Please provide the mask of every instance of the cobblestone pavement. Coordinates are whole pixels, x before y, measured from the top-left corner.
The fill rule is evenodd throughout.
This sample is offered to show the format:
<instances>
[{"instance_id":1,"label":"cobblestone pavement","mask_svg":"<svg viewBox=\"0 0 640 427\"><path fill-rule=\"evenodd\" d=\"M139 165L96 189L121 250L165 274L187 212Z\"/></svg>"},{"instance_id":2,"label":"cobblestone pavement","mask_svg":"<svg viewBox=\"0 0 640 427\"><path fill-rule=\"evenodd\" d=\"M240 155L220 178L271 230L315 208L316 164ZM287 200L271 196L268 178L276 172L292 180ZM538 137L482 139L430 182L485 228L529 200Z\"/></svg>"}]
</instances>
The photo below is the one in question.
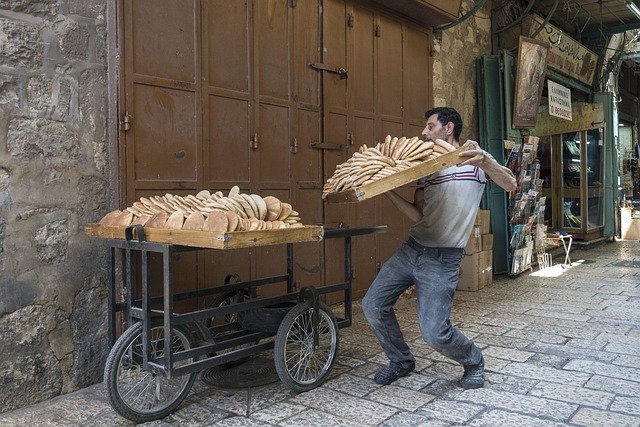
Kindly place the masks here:
<instances>
[{"instance_id":1,"label":"cobblestone pavement","mask_svg":"<svg viewBox=\"0 0 640 427\"><path fill-rule=\"evenodd\" d=\"M334 426L441 426L460 425L483 426L548 426L571 425L606 426L640 426L640 242L616 242L572 252L573 265L565 269L559 265L533 274L524 274L516 278L496 277L494 284L478 292L458 292L451 320L484 349L488 380L484 389L464 391L455 385L463 370L436 353L421 340L415 313L415 299L403 299L398 303L397 314L417 359L417 371L389 386L379 387L370 378L386 361L360 311L359 301L354 306L354 326L342 330L339 357L328 381L314 390L296 395L277 382L248 392L216 389L198 380L191 394L174 414L149 425L214 426L290 426L311 425ZM43 403L0 415L0 425L50 425L115 426L132 424L116 414L109 404L101 383Z\"/></svg>"}]
</instances>

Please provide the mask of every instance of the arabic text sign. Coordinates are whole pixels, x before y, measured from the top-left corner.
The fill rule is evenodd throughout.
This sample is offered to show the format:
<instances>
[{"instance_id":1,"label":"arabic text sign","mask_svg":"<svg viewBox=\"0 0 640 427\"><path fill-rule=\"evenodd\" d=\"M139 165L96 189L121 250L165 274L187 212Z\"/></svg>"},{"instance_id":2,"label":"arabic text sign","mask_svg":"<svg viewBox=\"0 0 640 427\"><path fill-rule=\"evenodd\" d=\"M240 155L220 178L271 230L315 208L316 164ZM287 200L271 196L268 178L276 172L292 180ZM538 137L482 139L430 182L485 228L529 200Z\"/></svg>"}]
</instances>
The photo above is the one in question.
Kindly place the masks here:
<instances>
[{"instance_id":1,"label":"arabic text sign","mask_svg":"<svg viewBox=\"0 0 640 427\"><path fill-rule=\"evenodd\" d=\"M548 42L550 46L548 57L548 67L555 69L579 81L591 86L595 75L597 59L597 55L572 38L562 31L550 24L546 24L534 38L543 41ZM532 36L541 26L544 20L537 15L532 15L529 19L529 35Z\"/></svg>"},{"instance_id":2,"label":"arabic text sign","mask_svg":"<svg viewBox=\"0 0 640 427\"><path fill-rule=\"evenodd\" d=\"M572 120L571 92L569 88L565 87L550 80L548 80L548 94L549 114L567 120Z\"/></svg>"}]
</instances>

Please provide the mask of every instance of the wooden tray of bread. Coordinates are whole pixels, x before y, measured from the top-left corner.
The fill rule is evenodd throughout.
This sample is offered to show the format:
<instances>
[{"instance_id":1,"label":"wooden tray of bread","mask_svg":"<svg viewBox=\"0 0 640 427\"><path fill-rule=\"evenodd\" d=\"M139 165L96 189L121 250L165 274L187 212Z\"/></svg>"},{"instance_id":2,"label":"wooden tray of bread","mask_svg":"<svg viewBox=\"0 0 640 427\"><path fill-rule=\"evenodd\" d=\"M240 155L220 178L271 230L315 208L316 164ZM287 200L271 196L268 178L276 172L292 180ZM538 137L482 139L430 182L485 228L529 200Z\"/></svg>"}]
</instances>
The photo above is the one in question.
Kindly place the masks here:
<instances>
[{"instance_id":1,"label":"wooden tray of bread","mask_svg":"<svg viewBox=\"0 0 640 427\"><path fill-rule=\"evenodd\" d=\"M460 163L466 159L460 157L459 153L467 149L466 147L455 148L444 141L426 142L413 138L392 138L388 136L383 143L373 147L364 146L349 159L337 167L333 177L328 180L324 187L323 198L329 203L360 202L415 181L423 177Z\"/></svg>"},{"instance_id":2,"label":"wooden tray of bread","mask_svg":"<svg viewBox=\"0 0 640 427\"><path fill-rule=\"evenodd\" d=\"M322 240L324 231L322 226L305 226L301 227L265 230L259 230L224 232L190 230L144 227L145 240L150 242L163 243L203 248L224 249L233 249L280 244L282 243L315 242ZM88 236L115 239L125 239L125 231L126 227L120 226L103 225L95 223L85 225L85 231ZM137 241L138 237L134 230L133 236Z\"/></svg>"},{"instance_id":3,"label":"wooden tray of bread","mask_svg":"<svg viewBox=\"0 0 640 427\"><path fill-rule=\"evenodd\" d=\"M126 239L126 229L131 229L131 239L207 248L227 249L323 240L323 227L304 225L301 221L300 215L289 203L283 202L275 197L241 193L238 187L234 185L226 196L220 190L214 193L204 190L195 195L184 196L168 194L161 196L142 197L124 210L118 210L107 213L98 223L88 224L84 229L89 236L117 239Z\"/></svg>"}]
</instances>

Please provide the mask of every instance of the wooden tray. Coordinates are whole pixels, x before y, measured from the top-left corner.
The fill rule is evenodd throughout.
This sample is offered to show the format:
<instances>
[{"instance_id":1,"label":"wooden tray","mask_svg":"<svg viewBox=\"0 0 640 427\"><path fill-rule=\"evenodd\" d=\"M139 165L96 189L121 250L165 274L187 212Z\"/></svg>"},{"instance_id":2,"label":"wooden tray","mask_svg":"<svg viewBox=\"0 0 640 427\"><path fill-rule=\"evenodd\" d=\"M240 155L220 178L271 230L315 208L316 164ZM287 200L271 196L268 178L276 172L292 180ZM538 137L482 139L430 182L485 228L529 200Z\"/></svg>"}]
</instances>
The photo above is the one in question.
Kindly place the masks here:
<instances>
[{"instance_id":1,"label":"wooden tray","mask_svg":"<svg viewBox=\"0 0 640 427\"><path fill-rule=\"evenodd\" d=\"M459 153L466 150L466 147L460 147L454 151L440 156L438 158L424 162L420 164L380 179L372 183L358 187L334 193L329 193L325 200L330 203L356 202L366 200L390 190L394 189L415 181L425 176L439 171L455 165L467 159L468 158L460 158Z\"/></svg>"},{"instance_id":2,"label":"wooden tray","mask_svg":"<svg viewBox=\"0 0 640 427\"><path fill-rule=\"evenodd\" d=\"M242 231L228 232L212 232L188 230L179 230L160 228L152 228L144 227L147 242L164 243L204 248L225 249L231 249L271 245L284 243L315 242L322 240L324 232L323 226L304 226L306 227L269 230ZM95 223L85 225L85 231L88 236L115 239L125 239L125 227L119 226L107 226Z\"/></svg>"}]
</instances>

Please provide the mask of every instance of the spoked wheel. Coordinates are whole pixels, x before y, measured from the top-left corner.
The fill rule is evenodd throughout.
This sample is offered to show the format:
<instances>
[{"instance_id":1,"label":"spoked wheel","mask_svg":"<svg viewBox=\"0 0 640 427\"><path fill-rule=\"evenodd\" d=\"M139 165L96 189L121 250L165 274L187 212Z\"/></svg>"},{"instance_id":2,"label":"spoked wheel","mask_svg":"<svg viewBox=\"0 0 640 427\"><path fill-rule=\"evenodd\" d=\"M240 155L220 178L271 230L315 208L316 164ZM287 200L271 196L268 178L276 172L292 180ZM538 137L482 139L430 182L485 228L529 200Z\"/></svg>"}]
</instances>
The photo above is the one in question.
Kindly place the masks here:
<instances>
[{"instance_id":1,"label":"spoked wheel","mask_svg":"<svg viewBox=\"0 0 640 427\"><path fill-rule=\"evenodd\" d=\"M283 319L276 336L274 352L275 366L280 379L286 386L295 391L302 392L310 390L318 386L325 380L331 369L337 356L339 339L338 328L335 318L329 308L323 303L319 303L318 324L318 330L319 334L318 347L314 349L313 324L313 310L311 302L303 302L292 308Z\"/></svg>"},{"instance_id":2,"label":"spoked wheel","mask_svg":"<svg viewBox=\"0 0 640 427\"><path fill-rule=\"evenodd\" d=\"M137 423L152 421L165 417L176 409L188 394L196 378L197 373L175 376L170 379L165 378L162 374L156 374L143 370L142 366L143 356L142 322L138 322L124 332L116 342L109 354L104 371L104 381L111 404L115 411L122 416ZM150 333L151 358L162 358L164 354L164 329L162 325L153 324ZM173 352L191 349L191 344L187 334L181 327L173 328L171 339ZM192 362L194 359L185 359L174 364L174 368Z\"/></svg>"}]
</instances>

